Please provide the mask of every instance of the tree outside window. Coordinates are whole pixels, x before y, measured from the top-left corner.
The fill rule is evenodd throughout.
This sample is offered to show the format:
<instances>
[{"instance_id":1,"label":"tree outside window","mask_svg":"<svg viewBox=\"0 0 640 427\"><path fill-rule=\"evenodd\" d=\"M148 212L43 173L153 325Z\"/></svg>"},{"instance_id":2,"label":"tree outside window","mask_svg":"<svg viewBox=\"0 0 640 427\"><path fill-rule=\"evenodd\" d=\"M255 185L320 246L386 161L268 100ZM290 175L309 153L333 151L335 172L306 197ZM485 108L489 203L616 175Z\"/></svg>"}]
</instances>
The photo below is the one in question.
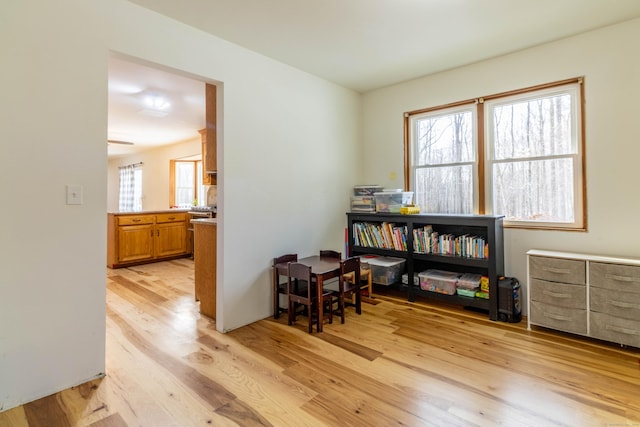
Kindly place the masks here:
<instances>
[{"instance_id":1,"label":"tree outside window","mask_svg":"<svg viewBox=\"0 0 640 427\"><path fill-rule=\"evenodd\" d=\"M406 113L407 138L406 147L411 154L406 170L408 183L422 212L466 214L471 213L484 213L505 215L505 226L571 229L585 229L584 217L583 170L584 157L582 135L582 79L567 81L461 102L452 107L435 108Z\"/></svg>"}]
</instances>

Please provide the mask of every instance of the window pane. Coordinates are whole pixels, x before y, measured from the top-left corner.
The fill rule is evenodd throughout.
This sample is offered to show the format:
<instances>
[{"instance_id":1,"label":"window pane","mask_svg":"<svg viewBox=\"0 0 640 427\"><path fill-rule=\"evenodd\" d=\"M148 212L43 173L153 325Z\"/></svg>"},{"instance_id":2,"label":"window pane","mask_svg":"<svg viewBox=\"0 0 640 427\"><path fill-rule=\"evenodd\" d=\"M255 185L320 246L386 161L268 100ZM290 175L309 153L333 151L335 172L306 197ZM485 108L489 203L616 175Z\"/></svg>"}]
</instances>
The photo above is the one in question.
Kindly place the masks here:
<instances>
[{"instance_id":1,"label":"window pane","mask_svg":"<svg viewBox=\"0 0 640 427\"><path fill-rule=\"evenodd\" d=\"M181 206L191 206L195 198L195 192L194 185L195 181L194 176L195 171L194 162L176 162L175 165L176 205Z\"/></svg>"},{"instance_id":2,"label":"window pane","mask_svg":"<svg viewBox=\"0 0 640 427\"><path fill-rule=\"evenodd\" d=\"M136 166L134 170L134 211L142 211L142 169L140 166Z\"/></svg>"},{"instance_id":3,"label":"window pane","mask_svg":"<svg viewBox=\"0 0 640 427\"><path fill-rule=\"evenodd\" d=\"M564 93L512 103L497 105L493 108L493 130L494 160L570 154L576 153L576 145L574 135L572 131L574 118L572 97L570 93Z\"/></svg>"},{"instance_id":4,"label":"window pane","mask_svg":"<svg viewBox=\"0 0 640 427\"><path fill-rule=\"evenodd\" d=\"M475 161L473 130L473 115L471 111L463 111L442 115L434 115L415 119L415 144L416 154L414 162L415 166L428 165L435 165L466 162Z\"/></svg>"},{"instance_id":5,"label":"window pane","mask_svg":"<svg viewBox=\"0 0 640 427\"><path fill-rule=\"evenodd\" d=\"M572 158L561 158L535 161L530 161L499 163L493 165L493 210L495 214L504 214L506 220L519 221L563 222L572 223L575 215L574 208L574 170Z\"/></svg>"},{"instance_id":6,"label":"window pane","mask_svg":"<svg viewBox=\"0 0 640 427\"><path fill-rule=\"evenodd\" d=\"M469 165L416 169L414 198L416 204L420 206L422 213L457 213L468 214L473 213L473 167Z\"/></svg>"},{"instance_id":7,"label":"window pane","mask_svg":"<svg viewBox=\"0 0 640 427\"><path fill-rule=\"evenodd\" d=\"M196 161L197 166L196 177L197 177L198 199L198 205L203 206L207 205L207 196L206 187L203 183L203 178L202 161Z\"/></svg>"}]
</instances>

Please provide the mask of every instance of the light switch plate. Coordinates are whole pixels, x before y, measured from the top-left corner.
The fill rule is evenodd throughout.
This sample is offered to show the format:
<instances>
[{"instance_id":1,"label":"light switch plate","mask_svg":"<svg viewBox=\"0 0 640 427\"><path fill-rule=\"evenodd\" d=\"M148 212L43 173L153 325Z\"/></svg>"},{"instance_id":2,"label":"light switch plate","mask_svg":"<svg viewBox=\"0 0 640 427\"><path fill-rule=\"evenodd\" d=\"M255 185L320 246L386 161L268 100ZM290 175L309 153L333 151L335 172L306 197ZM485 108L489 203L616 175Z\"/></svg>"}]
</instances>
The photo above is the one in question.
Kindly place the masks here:
<instances>
[{"instance_id":1,"label":"light switch plate","mask_svg":"<svg viewBox=\"0 0 640 427\"><path fill-rule=\"evenodd\" d=\"M83 189L81 185L67 185L66 204L69 205L81 205L83 202Z\"/></svg>"}]
</instances>

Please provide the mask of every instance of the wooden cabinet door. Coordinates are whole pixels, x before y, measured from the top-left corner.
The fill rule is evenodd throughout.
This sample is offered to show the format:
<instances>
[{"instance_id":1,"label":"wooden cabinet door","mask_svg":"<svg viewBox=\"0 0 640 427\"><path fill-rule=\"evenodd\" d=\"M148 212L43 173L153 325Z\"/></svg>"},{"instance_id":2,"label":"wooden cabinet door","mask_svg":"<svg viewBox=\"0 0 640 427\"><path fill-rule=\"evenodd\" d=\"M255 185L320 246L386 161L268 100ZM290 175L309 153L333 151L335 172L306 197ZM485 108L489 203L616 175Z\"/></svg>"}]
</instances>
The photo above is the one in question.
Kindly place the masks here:
<instances>
[{"instance_id":1,"label":"wooden cabinet door","mask_svg":"<svg viewBox=\"0 0 640 427\"><path fill-rule=\"evenodd\" d=\"M154 228L152 224L146 225L140 225L122 226L118 227L118 259L119 263L145 260L154 258Z\"/></svg>"},{"instance_id":2,"label":"wooden cabinet door","mask_svg":"<svg viewBox=\"0 0 640 427\"><path fill-rule=\"evenodd\" d=\"M164 223L156 225L155 257L161 257L184 254L188 253L187 244L188 243L186 222L182 221L180 222Z\"/></svg>"}]
</instances>

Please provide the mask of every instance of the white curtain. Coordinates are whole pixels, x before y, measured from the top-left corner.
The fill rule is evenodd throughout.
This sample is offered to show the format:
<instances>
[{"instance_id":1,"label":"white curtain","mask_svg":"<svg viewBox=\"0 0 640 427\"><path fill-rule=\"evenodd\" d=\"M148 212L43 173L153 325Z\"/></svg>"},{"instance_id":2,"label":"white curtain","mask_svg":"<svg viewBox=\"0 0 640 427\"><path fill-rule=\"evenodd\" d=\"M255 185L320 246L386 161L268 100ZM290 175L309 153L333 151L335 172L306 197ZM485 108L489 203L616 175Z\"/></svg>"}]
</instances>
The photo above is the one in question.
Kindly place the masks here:
<instances>
[{"instance_id":1,"label":"white curtain","mask_svg":"<svg viewBox=\"0 0 640 427\"><path fill-rule=\"evenodd\" d=\"M138 163L120 167L119 170L120 181L119 202L119 211L123 212L136 211L141 210L141 173L142 163Z\"/></svg>"}]
</instances>

